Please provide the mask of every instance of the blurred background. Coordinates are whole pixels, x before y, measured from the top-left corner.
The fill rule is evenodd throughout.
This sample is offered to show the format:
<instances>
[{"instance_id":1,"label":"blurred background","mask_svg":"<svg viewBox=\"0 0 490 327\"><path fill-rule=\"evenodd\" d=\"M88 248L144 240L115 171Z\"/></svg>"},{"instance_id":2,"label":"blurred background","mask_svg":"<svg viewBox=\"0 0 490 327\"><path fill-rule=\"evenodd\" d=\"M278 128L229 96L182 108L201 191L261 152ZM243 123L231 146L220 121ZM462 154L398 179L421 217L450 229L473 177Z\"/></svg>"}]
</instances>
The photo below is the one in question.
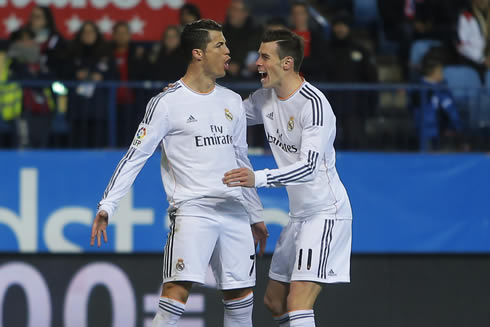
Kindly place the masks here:
<instances>
[{"instance_id":1,"label":"blurred background","mask_svg":"<svg viewBox=\"0 0 490 327\"><path fill-rule=\"evenodd\" d=\"M89 247L90 226L105 186L133 138L149 99L186 72L179 40L183 25L203 17L220 21L233 59L226 77L217 81L245 97L260 86L255 62L262 32L269 29L289 28L305 39L305 59L300 74L325 93L337 118L337 167L351 199L354 214L351 284L326 286L316 307L318 326L490 326L490 155L490 0L322 0L300 1L278 0L85 0L49 1L14 0L0 2L0 326L151 326L162 278L162 254L168 230L164 193L159 173L159 154L152 157L121 204L109 228L109 242L99 249ZM265 219L271 233L265 257L259 260L254 319L256 326L274 325L262 302L272 250L289 213L286 192L281 189L260 189ZM180 326L222 326L222 306L211 276L206 286L195 288ZM254 168L259 169L275 165L261 125L248 129L249 150Z\"/></svg>"}]
</instances>

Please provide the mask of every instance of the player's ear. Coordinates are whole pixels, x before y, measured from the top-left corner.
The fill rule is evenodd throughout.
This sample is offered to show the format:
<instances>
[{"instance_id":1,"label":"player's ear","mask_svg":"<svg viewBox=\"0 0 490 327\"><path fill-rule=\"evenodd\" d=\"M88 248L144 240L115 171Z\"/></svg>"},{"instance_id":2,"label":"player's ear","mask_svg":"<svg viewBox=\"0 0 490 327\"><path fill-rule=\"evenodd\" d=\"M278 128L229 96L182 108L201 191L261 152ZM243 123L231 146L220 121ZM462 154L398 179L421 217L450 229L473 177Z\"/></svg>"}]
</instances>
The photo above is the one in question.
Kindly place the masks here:
<instances>
[{"instance_id":1,"label":"player's ear","mask_svg":"<svg viewBox=\"0 0 490 327\"><path fill-rule=\"evenodd\" d=\"M283 69L285 70L289 70L294 69L294 60L291 56L287 56L283 58Z\"/></svg>"},{"instance_id":2,"label":"player's ear","mask_svg":"<svg viewBox=\"0 0 490 327\"><path fill-rule=\"evenodd\" d=\"M203 50L199 49L193 49L192 51L192 55L193 59L196 59L198 61L202 60L203 52Z\"/></svg>"}]
</instances>

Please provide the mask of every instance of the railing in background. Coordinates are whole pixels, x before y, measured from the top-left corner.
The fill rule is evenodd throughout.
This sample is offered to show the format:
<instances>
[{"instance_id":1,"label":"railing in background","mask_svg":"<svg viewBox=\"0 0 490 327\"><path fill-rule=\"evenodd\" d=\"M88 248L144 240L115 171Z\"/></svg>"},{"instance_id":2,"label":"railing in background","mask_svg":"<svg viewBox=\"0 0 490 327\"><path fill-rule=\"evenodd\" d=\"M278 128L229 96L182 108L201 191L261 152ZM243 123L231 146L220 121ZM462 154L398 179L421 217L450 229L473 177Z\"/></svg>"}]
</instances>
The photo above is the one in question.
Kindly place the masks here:
<instances>
[{"instance_id":1,"label":"railing in background","mask_svg":"<svg viewBox=\"0 0 490 327\"><path fill-rule=\"evenodd\" d=\"M442 88L432 89L418 84L342 84L312 83L324 92L332 105L337 118L337 150L425 151L429 150L472 151L487 151L490 146L490 88L451 88L461 121L461 130L456 133L447 133L433 140L434 128L438 130L439 126L428 126L431 113L416 108L426 107L432 100L428 95ZM123 148L129 145L149 99L162 90L167 82L134 82L124 83L111 81L95 83L89 82L18 81L24 90L22 115L10 120L0 119L0 148ZM221 83L245 97L261 86L255 82L239 82L235 83ZM249 133L249 144L253 147L266 147L262 133L256 129ZM55 106L47 111L36 108L36 101L50 101L50 95ZM25 90L37 90L33 96ZM0 101L0 114L3 105Z\"/></svg>"}]
</instances>

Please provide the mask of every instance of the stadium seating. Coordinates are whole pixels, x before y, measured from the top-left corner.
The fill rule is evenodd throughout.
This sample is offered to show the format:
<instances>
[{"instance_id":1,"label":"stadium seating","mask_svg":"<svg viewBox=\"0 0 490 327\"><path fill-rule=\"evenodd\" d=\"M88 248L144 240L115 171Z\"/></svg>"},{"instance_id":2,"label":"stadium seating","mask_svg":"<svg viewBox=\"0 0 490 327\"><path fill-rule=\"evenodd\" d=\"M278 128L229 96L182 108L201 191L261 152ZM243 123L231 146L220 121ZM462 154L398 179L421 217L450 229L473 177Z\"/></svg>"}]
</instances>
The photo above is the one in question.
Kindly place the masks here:
<instances>
[{"instance_id":1,"label":"stadium seating","mask_svg":"<svg viewBox=\"0 0 490 327\"><path fill-rule=\"evenodd\" d=\"M490 78L490 71L487 71L487 72L485 76L485 87L481 94L480 107L480 113L479 111L480 118L479 125L482 129L483 128L487 129L487 132L490 132Z\"/></svg>"},{"instance_id":2,"label":"stadium seating","mask_svg":"<svg viewBox=\"0 0 490 327\"><path fill-rule=\"evenodd\" d=\"M441 45L441 41L428 39L426 40L418 40L413 43L410 50L410 54L409 63L411 68L414 69L418 68L424 56L432 47L439 46Z\"/></svg>"},{"instance_id":3,"label":"stadium seating","mask_svg":"<svg viewBox=\"0 0 490 327\"><path fill-rule=\"evenodd\" d=\"M469 128L472 129L478 128L480 119L481 119L480 115L482 88L481 81L477 72L472 68L468 66L451 65L444 68L444 76L447 81L448 85L452 92L459 109L462 114L463 118L467 123Z\"/></svg>"},{"instance_id":4,"label":"stadium seating","mask_svg":"<svg viewBox=\"0 0 490 327\"><path fill-rule=\"evenodd\" d=\"M354 20L356 24L367 26L365 25L371 25L377 23L379 19L379 15L377 3L377 0L354 0L353 3Z\"/></svg>"}]
</instances>

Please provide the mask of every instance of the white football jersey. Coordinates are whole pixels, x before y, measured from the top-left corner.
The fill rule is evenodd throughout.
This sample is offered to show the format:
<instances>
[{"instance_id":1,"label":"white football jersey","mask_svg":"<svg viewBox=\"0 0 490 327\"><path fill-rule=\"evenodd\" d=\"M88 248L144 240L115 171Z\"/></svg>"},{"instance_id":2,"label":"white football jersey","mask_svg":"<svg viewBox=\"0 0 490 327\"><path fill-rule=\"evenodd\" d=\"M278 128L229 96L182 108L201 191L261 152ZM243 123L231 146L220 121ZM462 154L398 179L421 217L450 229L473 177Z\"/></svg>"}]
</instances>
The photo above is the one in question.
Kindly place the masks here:
<instances>
[{"instance_id":1,"label":"white football jersey","mask_svg":"<svg viewBox=\"0 0 490 327\"><path fill-rule=\"evenodd\" d=\"M111 179L99 204L99 210L105 210L111 216L121 198L127 193L146 161L160 145L162 149L161 172L164 187L171 210L189 204L202 205L214 200L227 199L235 199L244 205L250 216L251 222L262 221L261 216L262 206L255 189L227 186L221 182L225 172L240 167L252 168L247 156L246 131L246 119L240 95L218 85L210 92L205 94L195 92L179 80L174 86L152 98L147 105L145 116L126 155L119 163Z\"/></svg>"},{"instance_id":2,"label":"white football jersey","mask_svg":"<svg viewBox=\"0 0 490 327\"><path fill-rule=\"evenodd\" d=\"M336 119L329 103L322 92L309 83L304 81L298 90L286 99L279 98L273 89L262 88L253 93L244 103L249 125L259 124L263 123L267 139L272 150L278 169L266 169L255 172L256 187L269 187L286 186L289 198L290 214L292 218L305 218L313 215L320 214L337 219L352 219L352 214L349 199L346 191L336 171L335 160L334 140L336 135Z\"/></svg>"}]
</instances>

